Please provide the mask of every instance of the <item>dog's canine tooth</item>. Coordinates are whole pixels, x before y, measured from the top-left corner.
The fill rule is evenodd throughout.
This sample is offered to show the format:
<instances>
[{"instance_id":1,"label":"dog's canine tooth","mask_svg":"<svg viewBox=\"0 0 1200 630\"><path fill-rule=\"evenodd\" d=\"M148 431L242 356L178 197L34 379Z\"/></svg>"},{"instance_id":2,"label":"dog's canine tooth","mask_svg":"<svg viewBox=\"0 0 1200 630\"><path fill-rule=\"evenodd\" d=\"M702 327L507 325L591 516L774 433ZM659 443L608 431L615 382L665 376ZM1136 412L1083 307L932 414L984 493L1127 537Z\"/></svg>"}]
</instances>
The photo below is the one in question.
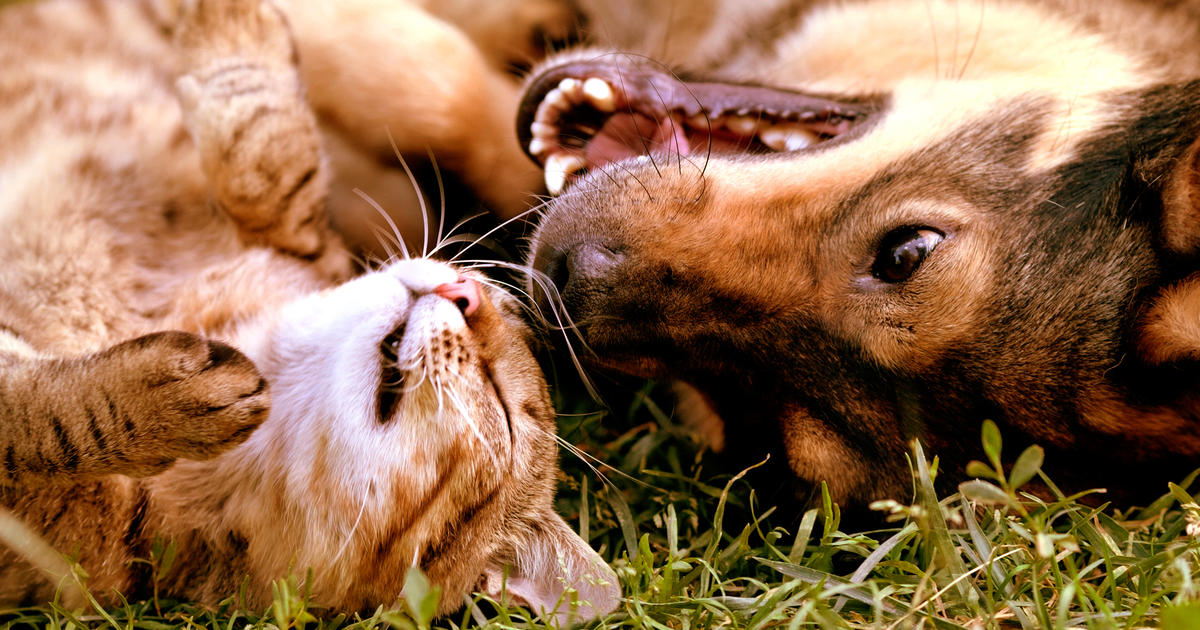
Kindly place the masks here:
<instances>
[{"instance_id":1,"label":"dog's canine tooth","mask_svg":"<svg viewBox=\"0 0 1200 630\"><path fill-rule=\"evenodd\" d=\"M544 176L546 188L551 195L557 196L564 188L569 175L586 167L586 161L582 156L561 152L553 154L546 158L544 169Z\"/></svg>"},{"instance_id":2,"label":"dog's canine tooth","mask_svg":"<svg viewBox=\"0 0 1200 630\"><path fill-rule=\"evenodd\" d=\"M794 151L805 148L815 143L818 139L816 135L798 125L781 124L768 127L758 132L758 138L764 144L777 151Z\"/></svg>"},{"instance_id":3,"label":"dog's canine tooth","mask_svg":"<svg viewBox=\"0 0 1200 630\"><path fill-rule=\"evenodd\" d=\"M727 117L724 122L724 127L740 135L746 136L750 136L754 135L759 125L759 120L751 116L738 115Z\"/></svg>"},{"instance_id":4,"label":"dog's canine tooth","mask_svg":"<svg viewBox=\"0 0 1200 630\"><path fill-rule=\"evenodd\" d=\"M557 88L570 102L577 103L582 101L584 88L584 83L575 78L565 78L560 81Z\"/></svg>"},{"instance_id":5,"label":"dog's canine tooth","mask_svg":"<svg viewBox=\"0 0 1200 630\"><path fill-rule=\"evenodd\" d=\"M616 105L614 92L612 88L607 82L600 78L592 77L583 82L582 87L582 91L588 102L595 108L603 112L611 112L615 111Z\"/></svg>"}]
</instances>

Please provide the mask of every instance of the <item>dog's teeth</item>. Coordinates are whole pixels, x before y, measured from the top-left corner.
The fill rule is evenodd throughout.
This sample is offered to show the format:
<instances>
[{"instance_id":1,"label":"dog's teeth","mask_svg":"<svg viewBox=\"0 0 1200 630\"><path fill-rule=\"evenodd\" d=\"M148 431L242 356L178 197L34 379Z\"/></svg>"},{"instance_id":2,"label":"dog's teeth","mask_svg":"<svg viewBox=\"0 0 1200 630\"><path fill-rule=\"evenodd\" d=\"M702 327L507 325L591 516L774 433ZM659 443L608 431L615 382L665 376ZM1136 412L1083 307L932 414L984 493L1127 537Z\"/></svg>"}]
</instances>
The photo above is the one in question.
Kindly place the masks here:
<instances>
[{"instance_id":1,"label":"dog's teeth","mask_svg":"<svg viewBox=\"0 0 1200 630\"><path fill-rule=\"evenodd\" d=\"M539 156L544 153L553 146L553 144L535 136L529 143L528 147L529 153L535 156Z\"/></svg>"},{"instance_id":2,"label":"dog's teeth","mask_svg":"<svg viewBox=\"0 0 1200 630\"><path fill-rule=\"evenodd\" d=\"M554 125L536 121L531 124L531 132L533 137L548 140L552 140L558 136L558 128Z\"/></svg>"},{"instance_id":3,"label":"dog's teeth","mask_svg":"<svg viewBox=\"0 0 1200 630\"><path fill-rule=\"evenodd\" d=\"M798 125L775 125L759 131L758 138L764 144L777 151L794 151L808 147L817 141L817 136L811 132Z\"/></svg>"},{"instance_id":4,"label":"dog's teeth","mask_svg":"<svg viewBox=\"0 0 1200 630\"><path fill-rule=\"evenodd\" d=\"M578 102L582 101L584 83L578 79L572 78L565 78L558 84L557 88L563 96L573 102Z\"/></svg>"},{"instance_id":5,"label":"dog's teeth","mask_svg":"<svg viewBox=\"0 0 1200 630\"><path fill-rule=\"evenodd\" d=\"M583 82L582 87L582 91L588 102L595 108L603 112L611 112L615 110L615 95L613 89L607 82L602 79L592 77Z\"/></svg>"},{"instance_id":6,"label":"dog's teeth","mask_svg":"<svg viewBox=\"0 0 1200 630\"><path fill-rule=\"evenodd\" d=\"M561 110L569 108L570 104L569 100L560 89L555 88L548 92L542 102L548 103Z\"/></svg>"},{"instance_id":7,"label":"dog's teeth","mask_svg":"<svg viewBox=\"0 0 1200 630\"><path fill-rule=\"evenodd\" d=\"M724 122L724 126L735 133L745 136L750 136L754 135L758 127L759 122L757 118L746 116L730 116Z\"/></svg>"},{"instance_id":8,"label":"dog's teeth","mask_svg":"<svg viewBox=\"0 0 1200 630\"><path fill-rule=\"evenodd\" d=\"M711 126L715 127L719 126L715 120L710 120L708 116L703 113L690 116L686 118L686 125L695 129L707 130Z\"/></svg>"},{"instance_id":9,"label":"dog's teeth","mask_svg":"<svg viewBox=\"0 0 1200 630\"><path fill-rule=\"evenodd\" d=\"M534 118L535 122L550 125L554 125L562 112L570 108L571 104L560 89L554 88L547 93L538 107Z\"/></svg>"},{"instance_id":10,"label":"dog's teeth","mask_svg":"<svg viewBox=\"0 0 1200 630\"><path fill-rule=\"evenodd\" d=\"M535 122L546 124L553 124L557 121L562 110L548 100L544 100L539 104L534 117Z\"/></svg>"},{"instance_id":11,"label":"dog's teeth","mask_svg":"<svg viewBox=\"0 0 1200 630\"><path fill-rule=\"evenodd\" d=\"M586 167L586 161L582 156L559 152L547 157L544 167L544 177L547 190L552 195L557 196L564 188L569 175Z\"/></svg>"}]
</instances>

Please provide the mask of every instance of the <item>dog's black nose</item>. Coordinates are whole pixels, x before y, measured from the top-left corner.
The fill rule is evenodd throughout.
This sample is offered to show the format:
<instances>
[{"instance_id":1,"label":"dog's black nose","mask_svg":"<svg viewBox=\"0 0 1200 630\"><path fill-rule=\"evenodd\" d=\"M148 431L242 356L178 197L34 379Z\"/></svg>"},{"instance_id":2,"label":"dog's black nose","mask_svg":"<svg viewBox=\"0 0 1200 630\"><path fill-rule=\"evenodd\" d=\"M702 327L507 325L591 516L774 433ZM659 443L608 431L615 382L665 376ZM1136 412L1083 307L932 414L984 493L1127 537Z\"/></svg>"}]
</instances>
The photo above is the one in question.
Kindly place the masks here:
<instances>
[{"instance_id":1,"label":"dog's black nose","mask_svg":"<svg viewBox=\"0 0 1200 630\"><path fill-rule=\"evenodd\" d=\"M562 299L565 306L570 307L581 302L598 293L606 293L612 282L613 271L625 259L623 254L598 242L586 241L560 251L545 261L542 271L549 276Z\"/></svg>"}]
</instances>

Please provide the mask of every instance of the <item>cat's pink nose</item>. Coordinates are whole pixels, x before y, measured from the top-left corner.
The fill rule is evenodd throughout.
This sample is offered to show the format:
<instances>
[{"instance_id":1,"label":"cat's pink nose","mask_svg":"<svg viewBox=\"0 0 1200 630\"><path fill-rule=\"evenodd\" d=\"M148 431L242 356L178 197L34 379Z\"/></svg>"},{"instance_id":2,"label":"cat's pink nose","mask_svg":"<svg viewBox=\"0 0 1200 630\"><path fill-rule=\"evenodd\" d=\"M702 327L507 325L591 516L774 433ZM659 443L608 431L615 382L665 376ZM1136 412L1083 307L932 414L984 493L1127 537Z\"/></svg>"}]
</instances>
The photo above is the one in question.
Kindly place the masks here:
<instances>
[{"instance_id":1,"label":"cat's pink nose","mask_svg":"<svg viewBox=\"0 0 1200 630\"><path fill-rule=\"evenodd\" d=\"M465 316L470 316L478 309L480 302L479 284L470 278L460 278L458 281L439 285L433 289L434 293L454 303Z\"/></svg>"}]
</instances>

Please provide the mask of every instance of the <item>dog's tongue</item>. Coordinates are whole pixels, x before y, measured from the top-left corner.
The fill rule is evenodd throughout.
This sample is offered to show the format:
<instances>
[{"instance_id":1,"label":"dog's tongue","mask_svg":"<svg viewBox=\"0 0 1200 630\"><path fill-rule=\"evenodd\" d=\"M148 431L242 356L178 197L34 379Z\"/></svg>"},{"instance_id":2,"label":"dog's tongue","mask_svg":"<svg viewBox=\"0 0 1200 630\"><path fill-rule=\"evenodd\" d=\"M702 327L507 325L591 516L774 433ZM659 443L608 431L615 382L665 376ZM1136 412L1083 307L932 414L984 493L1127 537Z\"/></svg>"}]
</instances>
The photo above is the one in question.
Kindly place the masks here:
<instances>
[{"instance_id":1,"label":"dog's tongue","mask_svg":"<svg viewBox=\"0 0 1200 630\"><path fill-rule=\"evenodd\" d=\"M748 140L726 133L710 133L690 127L671 117L663 117L657 121L641 113L619 113L610 116L586 146L585 157L590 167L596 167L620 160L650 153L686 156L694 152L746 151Z\"/></svg>"},{"instance_id":2,"label":"dog's tongue","mask_svg":"<svg viewBox=\"0 0 1200 630\"><path fill-rule=\"evenodd\" d=\"M590 166L600 166L624 159L653 152L667 152L680 155L688 155L691 149L682 125L667 117L657 121L639 113L618 113L609 117L600 130L586 146L586 159Z\"/></svg>"}]
</instances>

